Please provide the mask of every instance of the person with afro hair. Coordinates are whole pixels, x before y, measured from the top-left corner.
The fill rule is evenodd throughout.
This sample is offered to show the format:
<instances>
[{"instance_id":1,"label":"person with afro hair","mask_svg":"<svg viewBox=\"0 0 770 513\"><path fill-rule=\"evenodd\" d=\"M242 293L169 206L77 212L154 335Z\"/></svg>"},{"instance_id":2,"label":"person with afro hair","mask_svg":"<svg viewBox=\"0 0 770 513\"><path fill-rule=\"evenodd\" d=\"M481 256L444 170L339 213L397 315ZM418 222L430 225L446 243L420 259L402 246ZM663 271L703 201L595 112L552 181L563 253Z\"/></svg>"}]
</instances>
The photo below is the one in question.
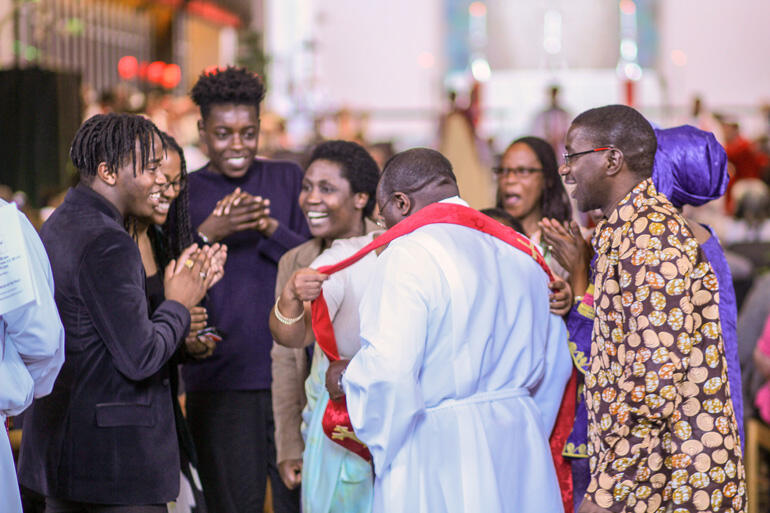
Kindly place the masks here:
<instances>
[{"instance_id":1,"label":"person with afro hair","mask_svg":"<svg viewBox=\"0 0 770 513\"><path fill-rule=\"evenodd\" d=\"M302 182L302 170L294 163L257 158L261 102L266 91L260 77L242 68L228 67L201 74L190 95L200 109L199 135L210 162L189 175L188 184L190 221L198 243L205 244L218 242L229 246L224 278L209 290L205 303L209 324L219 329L224 337L210 358L183 365L183 376L187 393L187 414L199 458L199 468L208 510L219 513L261 511L265 501L267 477L271 480L274 512L299 512L299 494L284 485L277 471L272 410L270 352L273 342L267 321L273 302L278 261L286 251L304 242L310 236L307 224L297 202Z\"/></svg>"}]
</instances>

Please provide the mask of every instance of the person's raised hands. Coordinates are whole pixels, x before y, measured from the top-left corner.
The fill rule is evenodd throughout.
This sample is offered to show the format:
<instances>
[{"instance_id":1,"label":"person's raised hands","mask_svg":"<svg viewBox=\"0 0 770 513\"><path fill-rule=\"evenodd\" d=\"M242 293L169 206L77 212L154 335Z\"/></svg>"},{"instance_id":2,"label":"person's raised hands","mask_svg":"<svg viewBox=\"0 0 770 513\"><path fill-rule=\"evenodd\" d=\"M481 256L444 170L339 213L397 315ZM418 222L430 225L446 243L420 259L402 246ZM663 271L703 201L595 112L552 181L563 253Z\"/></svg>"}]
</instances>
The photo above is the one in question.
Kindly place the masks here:
<instances>
[{"instance_id":1,"label":"person's raised hands","mask_svg":"<svg viewBox=\"0 0 770 513\"><path fill-rule=\"evenodd\" d=\"M178 260L173 260L167 265L164 275L164 287L166 299L177 301L190 310L200 302L204 296L211 278L208 274L211 261L207 246L202 250L198 249L197 245L193 244L182 252Z\"/></svg>"},{"instance_id":2,"label":"person's raised hands","mask_svg":"<svg viewBox=\"0 0 770 513\"><path fill-rule=\"evenodd\" d=\"M199 232L206 236L211 241L219 241L237 232L254 229L259 231L267 237L271 236L277 228L279 222L270 216L270 200L257 196L253 196L237 187L233 192L219 200L211 213L198 228Z\"/></svg>"},{"instance_id":3,"label":"person's raised hands","mask_svg":"<svg viewBox=\"0 0 770 513\"><path fill-rule=\"evenodd\" d=\"M210 264L209 275L211 279L208 286L210 288L220 281L224 275L224 267L227 259L228 251L227 245L216 243L210 247Z\"/></svg>"},{"instance_id":4,"label":"person's raised hands","mask_svg":"<svg viewBox=\"0 0 770 513\"><path fill-rule=\"evenodd\" d=\"M572 221L567 226L554 219L543 218L539 223L542 233L542 239L550 248L553 255L562 267L568 271L572 272L576 269L585 266L590 265L591 248L588 244L582 237L579 227L576 222Z\"/></svg>"}]
</instances>

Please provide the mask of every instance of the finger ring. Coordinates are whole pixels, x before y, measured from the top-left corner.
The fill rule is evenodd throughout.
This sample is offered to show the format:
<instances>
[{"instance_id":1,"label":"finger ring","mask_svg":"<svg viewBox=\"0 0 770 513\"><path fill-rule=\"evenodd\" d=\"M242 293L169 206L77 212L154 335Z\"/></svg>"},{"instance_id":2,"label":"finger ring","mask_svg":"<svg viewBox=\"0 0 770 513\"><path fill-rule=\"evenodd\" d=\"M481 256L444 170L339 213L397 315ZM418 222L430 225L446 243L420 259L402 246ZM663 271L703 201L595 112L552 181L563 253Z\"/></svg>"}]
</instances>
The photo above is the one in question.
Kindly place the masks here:
<instances>
[{"instance_id":1,"label":"finger ring","mask_svg":"<svg viewBox=\"0 0 770 513\"><path fill-rule=\"evenodd\" d=\"M191 259L187 259L184 263L185 266L189 269L190 269L193 267L194 263L195 262Z\"/></svg>"},{"instance_id":2,"label":"finger ring","mask_svg":"<svg viewBox=\"0 0 770 513\"><path fill-rule=\"evenodd\" d=\"M200 272L199 274L202 279L205 279L207 277L207 273L203 272Z\"/></svg>"}]
</instances>

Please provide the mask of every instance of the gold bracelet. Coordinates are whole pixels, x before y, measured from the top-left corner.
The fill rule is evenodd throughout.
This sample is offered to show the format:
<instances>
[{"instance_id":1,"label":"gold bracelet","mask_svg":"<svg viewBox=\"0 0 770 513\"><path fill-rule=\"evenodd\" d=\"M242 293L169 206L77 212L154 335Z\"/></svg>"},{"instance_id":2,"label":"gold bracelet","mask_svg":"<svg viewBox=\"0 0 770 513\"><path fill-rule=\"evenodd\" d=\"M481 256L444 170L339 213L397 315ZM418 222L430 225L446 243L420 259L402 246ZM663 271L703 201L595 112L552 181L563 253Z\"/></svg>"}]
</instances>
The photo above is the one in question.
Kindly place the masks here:
<instances>
[{"instance_id":1,"label":"gold bracelet","mask_svg":"<svg viewBox=\"0 0 770 513\"><path fill-rule=\"evenodd\" d=\"M276 318L282 323L286 325L292 325L298 322L304 317L305 313L303 304L303 309L300 315L296 317L292 318L287 317L282 314L279 310L278 305L280 298L277 299L275 304L274 311Z\"/></svg>"}]
</instances>

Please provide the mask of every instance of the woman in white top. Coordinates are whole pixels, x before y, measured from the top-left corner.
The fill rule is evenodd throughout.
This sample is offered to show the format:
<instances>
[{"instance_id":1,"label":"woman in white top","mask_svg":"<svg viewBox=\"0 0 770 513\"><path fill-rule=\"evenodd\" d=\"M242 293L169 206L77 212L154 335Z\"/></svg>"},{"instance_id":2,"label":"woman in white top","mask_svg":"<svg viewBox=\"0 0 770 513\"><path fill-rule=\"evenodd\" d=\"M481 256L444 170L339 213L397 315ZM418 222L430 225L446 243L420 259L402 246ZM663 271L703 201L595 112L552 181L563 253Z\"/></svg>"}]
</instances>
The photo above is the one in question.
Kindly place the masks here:
<instances>
[{"instance_id":1,"label":"woman in white top","mask_svg":"<svg viewBox=\"0 0 770 513\"><path fill-rule=\"evenodd\" d=\"M313 269L343 260L371 241L377 232L367 234L365 218L372 214L379 169L367 152L355 143L332 141L323 144L317 148L303 179L302 191L299 199L313 235L322 238L327 249L314 260L311 267L295 271L282 291L271 314L270 327L276 342L287 347L305 347L313 342L309 303L323 291L333 325L340 356L346 359L352 357L359 349L359 327L358 304L376 257L373 253L345 270L330 276L319 273ZM305 513L346 513L371 511L373 478L370 463L328 439L323 431L321 423L329 396L323 384L329 361L316 344L310 374L306 384L307 405L303 413L305 446L302 463L302 508Z\"/></svg>"}]
</instances>

